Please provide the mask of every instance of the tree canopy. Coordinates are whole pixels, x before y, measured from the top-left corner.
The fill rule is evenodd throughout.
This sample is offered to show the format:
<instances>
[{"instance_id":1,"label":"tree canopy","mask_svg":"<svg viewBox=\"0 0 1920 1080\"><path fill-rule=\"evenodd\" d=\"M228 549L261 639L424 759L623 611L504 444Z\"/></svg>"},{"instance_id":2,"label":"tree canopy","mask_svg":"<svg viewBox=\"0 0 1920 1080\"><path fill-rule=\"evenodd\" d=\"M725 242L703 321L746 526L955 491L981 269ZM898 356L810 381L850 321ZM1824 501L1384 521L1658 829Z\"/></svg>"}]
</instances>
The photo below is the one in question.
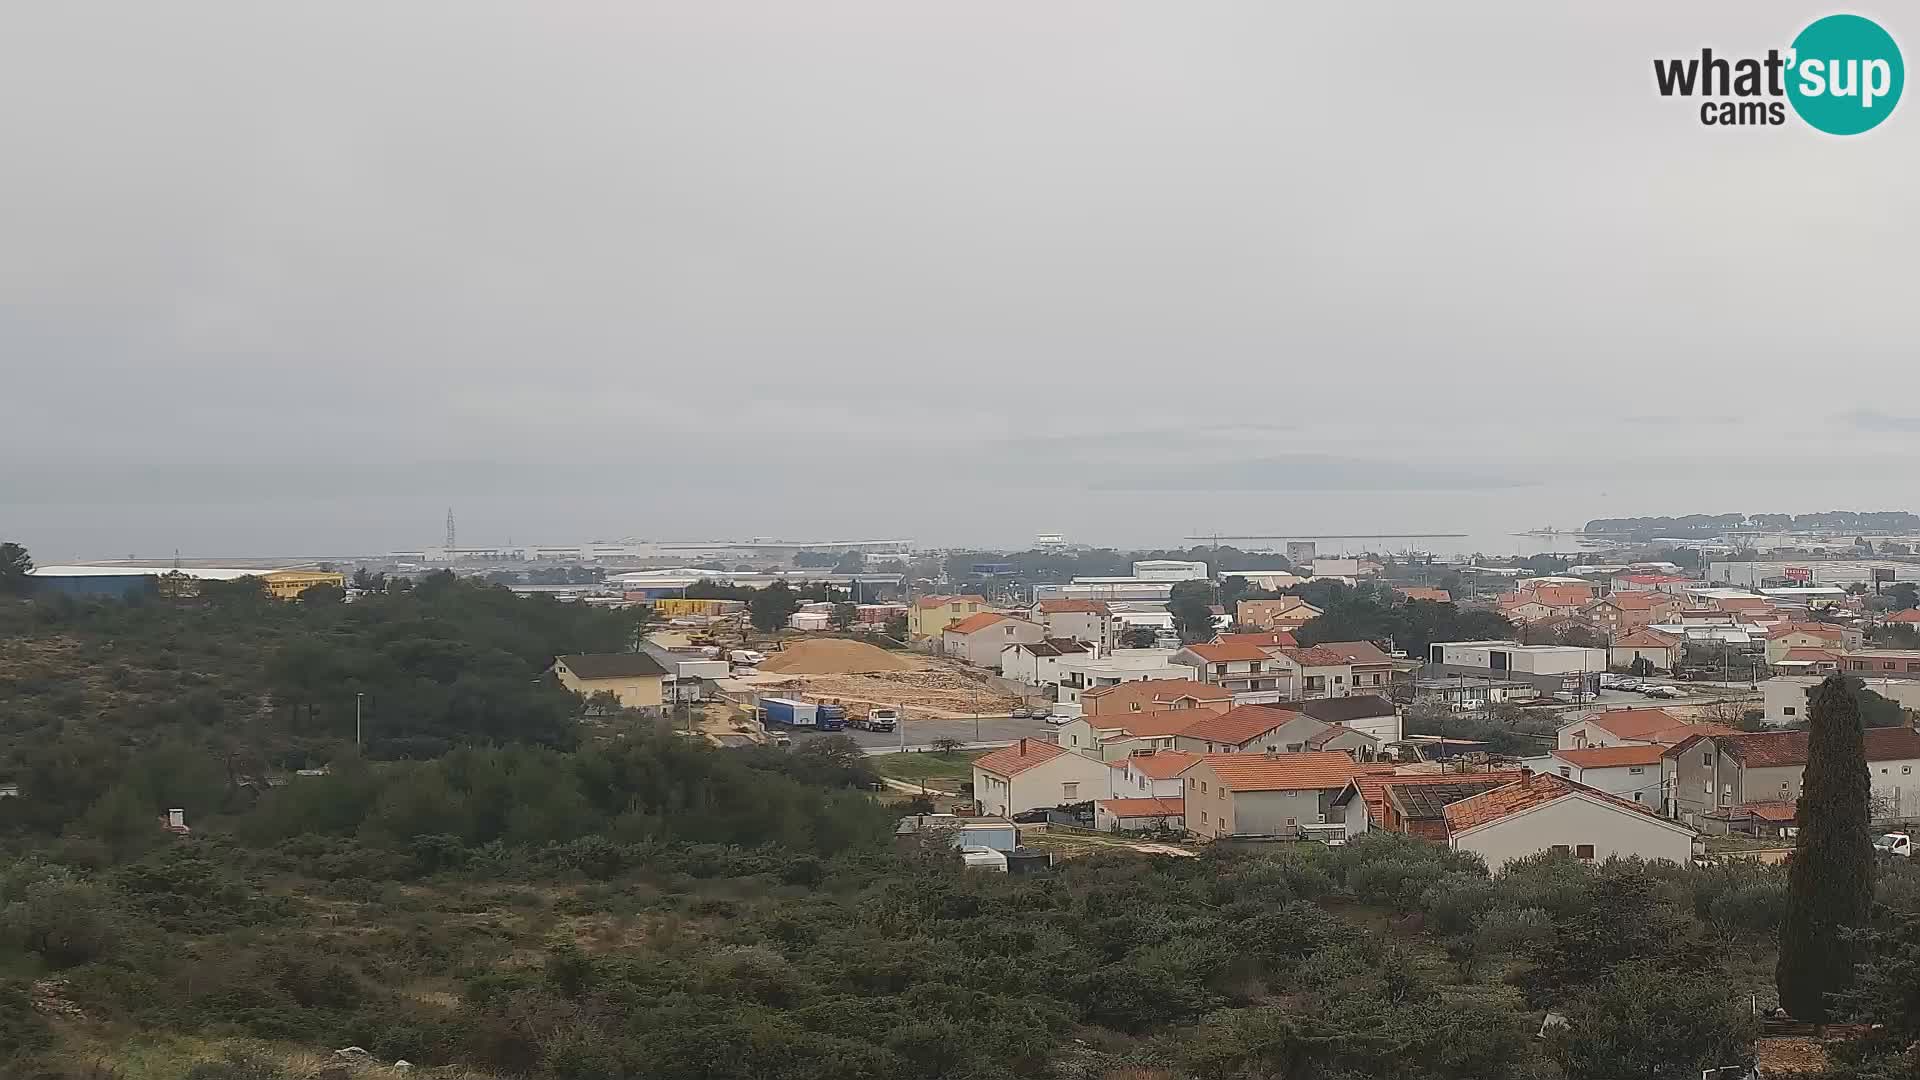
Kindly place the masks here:
<instances>
[{"instance_id":1,"label":"tree canopy","mask_svg":"<svg viewBox=\"0 0 1920 1080\"><path fill-rule=\"evenodd\" d=\"M1776 978L1781 1003L1796 1019L1825 1021L1831 1008L1830 996L1847 990L1852 982L1854 953L1845 934L1866 924L1871 897L1872 849L1868 829L1871 789L1858 702L1846 679L1835 675L1823 681L1810 696L1807 757L1798 809L1798 835L1791 865L1786 914L1782 924Z\"/></svg>"}]
</instances>

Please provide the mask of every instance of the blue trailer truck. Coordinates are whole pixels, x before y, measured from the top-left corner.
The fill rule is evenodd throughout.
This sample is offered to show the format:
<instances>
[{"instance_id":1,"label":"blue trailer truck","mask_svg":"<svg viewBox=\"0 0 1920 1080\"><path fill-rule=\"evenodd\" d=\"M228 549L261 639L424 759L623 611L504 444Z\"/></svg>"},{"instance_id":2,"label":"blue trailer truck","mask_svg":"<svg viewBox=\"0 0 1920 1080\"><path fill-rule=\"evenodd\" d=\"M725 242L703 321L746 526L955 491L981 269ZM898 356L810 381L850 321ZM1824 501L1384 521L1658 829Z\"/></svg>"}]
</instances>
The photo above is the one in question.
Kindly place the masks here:
<instances>
[{"instance_id":1,"label":"blue trailer truck","mask_svg":"<svg viewBox=\"0 0 1920 1080\"><path fill-rule=\"evenodd\" d=\"M815 703L783 698L763 698L760 703L764 719L767 724L806 730L840 731L845 725L845 709L839 705Z\"/></svg>"}]
</instances>

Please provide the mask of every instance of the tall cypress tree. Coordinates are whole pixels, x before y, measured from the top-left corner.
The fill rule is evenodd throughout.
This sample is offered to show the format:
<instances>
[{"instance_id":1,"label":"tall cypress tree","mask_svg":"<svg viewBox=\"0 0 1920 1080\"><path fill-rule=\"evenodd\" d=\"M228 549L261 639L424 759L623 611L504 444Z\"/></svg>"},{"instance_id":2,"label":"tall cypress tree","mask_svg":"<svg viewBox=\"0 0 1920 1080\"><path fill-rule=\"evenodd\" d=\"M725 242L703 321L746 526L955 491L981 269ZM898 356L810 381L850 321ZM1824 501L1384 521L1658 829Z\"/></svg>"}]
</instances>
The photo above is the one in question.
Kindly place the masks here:
<instances>
[{"instance_id":1,"label":"tall cypress tree","mask_svg":"<svg viewBox=\"0 0 1920 1080\"><path fill-rule=\"evenodd\" d=\"M1825 1021L1829 1011L1828 995L1849 988L1853 975L1853 956L1840 931L1867 924L1871 900L1872 849L1868 826L1871 779L1866 762L1859 703L1841 676L1827 677L1810 697L1807 758L1798 808L1798 839L1789 872L1787 907L1782 925L1776 981L1781 1003L1795 1019Z\"/></svg>"}]
</instances>

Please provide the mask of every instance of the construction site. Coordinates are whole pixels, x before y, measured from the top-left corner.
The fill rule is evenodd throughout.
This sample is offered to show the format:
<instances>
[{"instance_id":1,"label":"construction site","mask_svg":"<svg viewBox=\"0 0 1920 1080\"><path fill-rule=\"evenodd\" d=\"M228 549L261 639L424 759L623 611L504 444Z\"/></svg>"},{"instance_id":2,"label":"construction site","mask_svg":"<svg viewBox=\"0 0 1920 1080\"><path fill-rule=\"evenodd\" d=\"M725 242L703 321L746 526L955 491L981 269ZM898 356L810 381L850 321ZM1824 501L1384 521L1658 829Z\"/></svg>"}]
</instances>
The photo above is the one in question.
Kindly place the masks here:
<instances>
[{"instance_id":1,"label":"construction site","mask_svg":"<svg viewBox=\"0 0 1920 1080\"><path fill-rule=\"evenodd\" d=\"M756 674L736 675L733 681L747 686L756 696L776 696L841 703L850 706L886 706L898 708L903 719L957 719L982 715L1005 715L1022 700L1000 688L989 674L955 661L913 653L891 652L863 642L845 639L818 638L793 642L761 663Z\"/></svg>"}]
</instances>

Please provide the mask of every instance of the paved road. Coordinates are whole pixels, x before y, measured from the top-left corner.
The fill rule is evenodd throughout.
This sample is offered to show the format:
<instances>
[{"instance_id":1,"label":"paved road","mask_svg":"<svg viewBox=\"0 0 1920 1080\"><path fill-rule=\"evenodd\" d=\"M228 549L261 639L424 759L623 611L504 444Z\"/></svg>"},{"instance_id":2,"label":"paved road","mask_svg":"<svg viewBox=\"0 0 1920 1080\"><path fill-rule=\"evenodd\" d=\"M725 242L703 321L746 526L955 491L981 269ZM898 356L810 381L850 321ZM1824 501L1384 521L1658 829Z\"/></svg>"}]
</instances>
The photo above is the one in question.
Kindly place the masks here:
<instances>
[{"instance_id":1,"label":"paved road","mask_svg":"<svg viewBox=\"0 0 1920 1080\"><path fill-rule=\"evenodd\" d=\"M973 719L943 720L929 719L908 721L894 732L872 732L848 729L841 732L872 752L887 752L898 749L903 741L908 749L929 749L934 741L949 738L968 744L979 743L1001 745L1013 742L1022 737L1047 737L1053 730L1043 721L1002 717L981 717L977 726ZM820 733L794 733L795 743L817 737Z\"/></svg>"}]
</instances>

